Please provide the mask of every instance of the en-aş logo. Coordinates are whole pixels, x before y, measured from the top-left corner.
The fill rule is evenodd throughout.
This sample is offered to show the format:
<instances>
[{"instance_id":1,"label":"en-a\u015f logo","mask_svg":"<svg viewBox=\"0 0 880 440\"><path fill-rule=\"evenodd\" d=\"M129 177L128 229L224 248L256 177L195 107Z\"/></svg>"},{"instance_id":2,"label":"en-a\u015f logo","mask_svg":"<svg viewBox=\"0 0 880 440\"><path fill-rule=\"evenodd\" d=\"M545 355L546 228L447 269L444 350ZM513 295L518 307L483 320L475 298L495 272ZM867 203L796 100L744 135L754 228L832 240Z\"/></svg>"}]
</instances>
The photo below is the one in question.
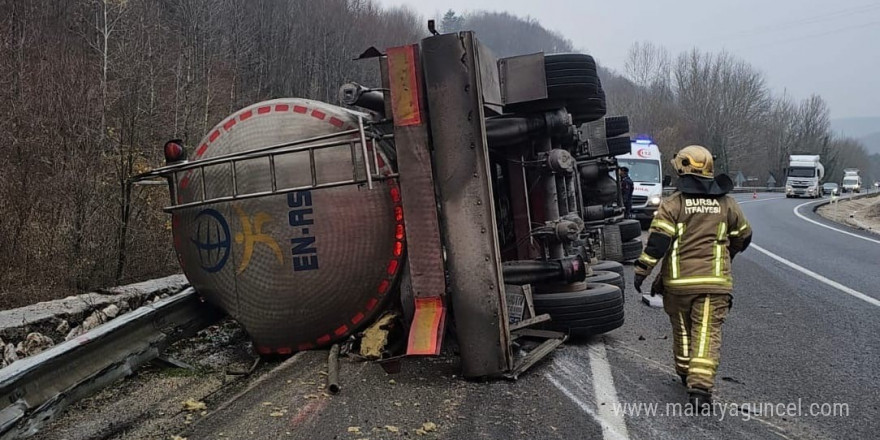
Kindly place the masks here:
<instances>
[{"instance_id":1,"label":"en-a\u015f logo","mask_svg":"<svg viewBox=\"0 0 880 440\"><path fill-rule=\"evenodd\" d=\"M230 250L230 233L227 221L219 212L213 209L204 209L195 217L196 229L195 237L191 238L191 242L196 246L201 268L210 273L216 273L223 269L229 256Z\"/></svg>"},{"instance_id":2,"label":"en-a\u015f logo","mask_svg":"<svg viewBox=\"0 0 880 440\"><path fill-rule=\"evenodd\" d=\"M242 232L236 233L235 238L236 243L243 244L243 256L237 272L240 275L249 265L254 252L255 244L261 243L269 247L273 252L278 262L283 265L283 255L280 247L276 241L270 236L263 232L263 226L266 222L271 221L271 217L266 212L260 212L252 216L248 216L240 207L234 206L241 222Z\"/></svg>"}]
</instances>

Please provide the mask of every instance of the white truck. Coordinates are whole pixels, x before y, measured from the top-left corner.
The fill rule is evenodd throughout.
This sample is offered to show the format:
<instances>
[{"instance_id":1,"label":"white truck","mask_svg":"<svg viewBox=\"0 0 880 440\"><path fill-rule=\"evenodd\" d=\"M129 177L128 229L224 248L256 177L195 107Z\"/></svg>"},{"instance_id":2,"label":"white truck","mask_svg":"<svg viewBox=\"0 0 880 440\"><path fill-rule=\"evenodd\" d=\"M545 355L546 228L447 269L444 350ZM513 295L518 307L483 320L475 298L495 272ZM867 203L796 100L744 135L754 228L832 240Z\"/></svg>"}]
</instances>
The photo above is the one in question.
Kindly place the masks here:
<instances>
[{"instance_id":1,"label":"white truck","mask_svg":"<svg viewBox=\"0 0 880 440\"><path fill-rule=\"evenodd\" d=\"M637 138L631 142L631 152L628 154L616 156L619 166L628 168L630 177L634 184L634 190L632 198L632 215L641 222L643 228L647 228L652 220L662 198L663 188L663 179L660 149L651 139Z\"/></svg>"},{"instance_id":2,"label":"white truck","mask_svg":"<svg viewBox=\"0 0 880 440\"><path fill-rule=\"evenodd\" d=\"M861 191L862 183L861 178L859 174L859 169L853 168L844 169L844 175L842 185L842 192L851 192L858 193Z\"/></svg>"},{"instance_id":3,"label":"white truck","mask_svg":"<svg viewBox=\"0 0 880 440\"><path fill-rule=\"evenodd\" d=\"M787 177L785 191L787 198L805 196L803 197L817 198L822 196L823 192L821 185L821 181L824 176L824 168L821 162L819 155L791 155L789 165L786 170Z\"/></svg>"}]
</instances>

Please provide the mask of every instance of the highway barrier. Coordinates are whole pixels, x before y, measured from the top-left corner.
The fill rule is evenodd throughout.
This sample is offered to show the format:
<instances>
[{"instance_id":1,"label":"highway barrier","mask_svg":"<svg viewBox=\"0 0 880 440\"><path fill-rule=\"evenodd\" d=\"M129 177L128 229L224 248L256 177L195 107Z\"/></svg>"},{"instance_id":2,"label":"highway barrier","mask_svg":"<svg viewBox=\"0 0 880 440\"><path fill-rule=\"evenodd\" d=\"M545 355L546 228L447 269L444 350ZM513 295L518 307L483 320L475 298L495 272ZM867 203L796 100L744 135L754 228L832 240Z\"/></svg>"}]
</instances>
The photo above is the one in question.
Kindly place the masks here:
<instances>
[{"instance_id":1,"label":"highway barrier","mask_svg":"<svg viewBox=\"0 0 880 440\"><path fill-rule=\"evenodd\" d=\"M118 379L132 374L138 367L158 357L162 351L175 341L188 337L218 320L222 315L218 310L201 301L194 289L188 288L178 294L132 311L77 337L31 357L15 362L0 371L0 397L6 406L0 408L0 440L24 438L33 435L43 426L58 416L69 405L103 388Z\"/></svg>"}]
</instances>

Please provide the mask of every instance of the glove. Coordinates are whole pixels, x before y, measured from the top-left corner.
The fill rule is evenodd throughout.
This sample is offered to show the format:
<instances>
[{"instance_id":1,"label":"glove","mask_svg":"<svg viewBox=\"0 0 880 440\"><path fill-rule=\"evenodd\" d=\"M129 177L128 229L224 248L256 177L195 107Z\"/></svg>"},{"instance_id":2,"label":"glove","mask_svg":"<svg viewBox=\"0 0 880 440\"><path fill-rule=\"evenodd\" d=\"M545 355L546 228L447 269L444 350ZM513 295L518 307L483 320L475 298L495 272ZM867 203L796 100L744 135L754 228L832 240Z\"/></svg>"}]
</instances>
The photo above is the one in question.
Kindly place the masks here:
<instances>
[{"instance_id":1,"label":"glove","mask_svg":"<svg viewBox=\"0 0 880 440\"><path fill-rule=\"evenodd\" d=\"M635 289L638 293L642 293L641 287L647 276L636 273L634 279L634 285Z\"/></svg>"},{"instance_id":2,"label":"glove","mask_svg":"<svg viewBox=\"0 0 880 440\"><path fill-rule=\"evenodd\" d=\"M656 277L651 287L651 296L656 295L663 296L664 292L664 288L662 275Z\"/></svg>"}]
</instances>

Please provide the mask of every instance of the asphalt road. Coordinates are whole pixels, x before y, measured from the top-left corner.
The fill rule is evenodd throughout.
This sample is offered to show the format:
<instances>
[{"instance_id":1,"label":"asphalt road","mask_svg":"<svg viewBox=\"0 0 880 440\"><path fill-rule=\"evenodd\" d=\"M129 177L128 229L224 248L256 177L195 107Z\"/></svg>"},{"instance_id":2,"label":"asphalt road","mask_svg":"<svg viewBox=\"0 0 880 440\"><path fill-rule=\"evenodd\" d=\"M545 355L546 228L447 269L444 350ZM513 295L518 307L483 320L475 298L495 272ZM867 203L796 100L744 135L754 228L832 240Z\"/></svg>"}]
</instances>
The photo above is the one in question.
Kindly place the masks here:
<instances>
[{"instance_id":1,"label":"asphalt road","mask_svg":"<svg viewBox=\"0 0 880 440\"><path fill-rule=\"evenodd\" d=\"M738 196L754 231L755 246L734 261L735 301L725 327L715 416L703 417L680 415L686 395L671 367L671 334L665 313L642 305L637 294L628 286L627 321L624 327L601 337L568 344L517 382L471 383L455 377L454 356L407 361L401 374L387 375L376 365L344 364L342 370L343 391L334 397L318 393L324 360L322 352L303 354L183 433L190 438L372 438L416 437L454 439L551 438L658 439L874 438L880 425L880 399L877 387L880 382L880 287L880 244L877 237L829 224L854 236L826 228L796 216L794 208L809 201L762 193L757 200L748 195ZM806 206L798 211L808 219L828 225ZM437 430L423 434L416 430L425 422L436 423ZM633 272L627 267L629 283Z\"/></svg>"}]
</instances>

